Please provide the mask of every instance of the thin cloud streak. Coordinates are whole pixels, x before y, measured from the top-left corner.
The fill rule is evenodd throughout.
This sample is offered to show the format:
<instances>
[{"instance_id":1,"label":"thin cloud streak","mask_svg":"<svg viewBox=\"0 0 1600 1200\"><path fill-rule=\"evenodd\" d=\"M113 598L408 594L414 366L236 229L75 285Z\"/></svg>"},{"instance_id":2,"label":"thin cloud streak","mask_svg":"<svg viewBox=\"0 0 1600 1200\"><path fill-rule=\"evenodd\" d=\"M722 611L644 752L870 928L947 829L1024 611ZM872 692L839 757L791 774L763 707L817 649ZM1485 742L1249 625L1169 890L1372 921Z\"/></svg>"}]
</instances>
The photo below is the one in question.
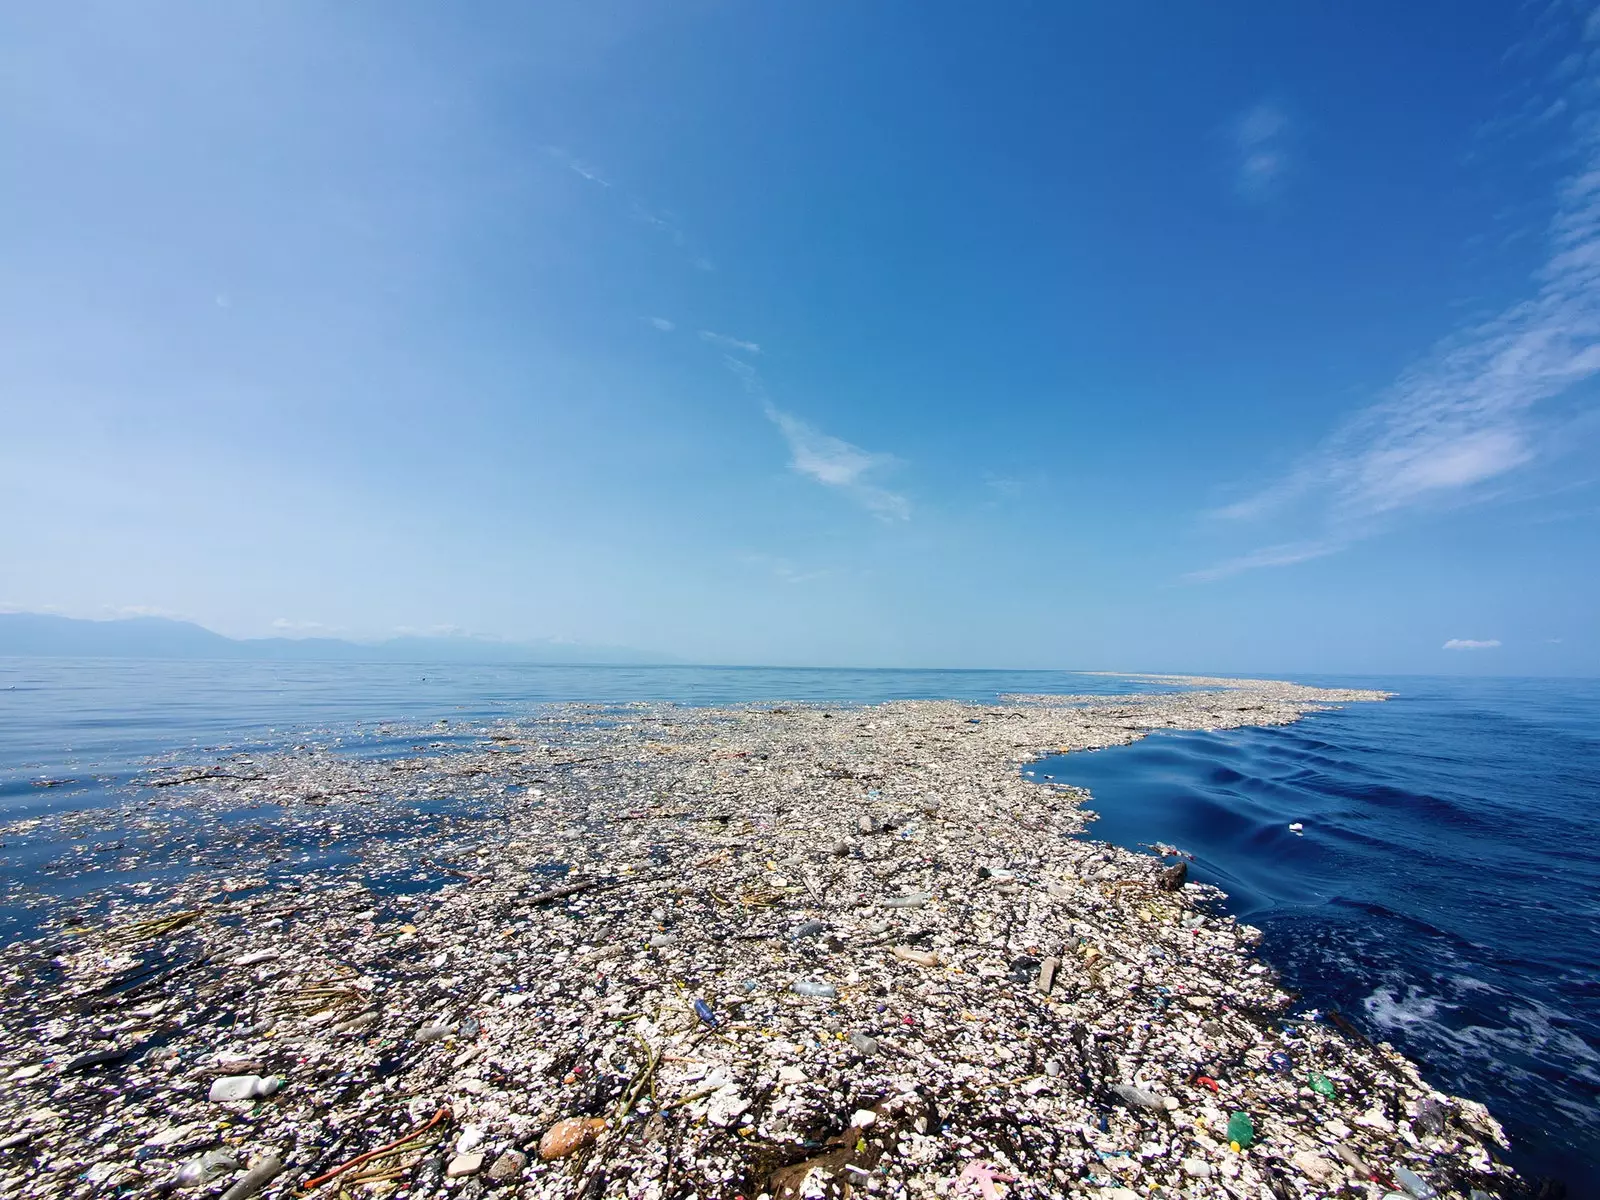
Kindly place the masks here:
<instances>
[{"instance_id":1,"label":"thin cloud streak","mask_svg":"<svg viewBox=\"0 0 1600 1200\"><path fill-rule=\"evenodd\" d=\"M1238 118L1233 129L1233 139L1237 157L1235 173L1235 188L1242 198L1253 203L1263 202L1277 192L1288 165L1287 151L1288 117L1277 105L1270 102L1262 102Z\"/></svg>"},{"instance_id":2,"label":"thin cloud streak","mask_svg":"<svg viewBox=\"0 0 1600 1200\"><path fill-rule=\"evenodd\" d=\"M586 180L608 189L612 187L611 182L604 178L594 167L575 158L562 147L554 146L545 146L545 152L562 163L570 170Z\"/></svg>"},{"instance_id":3,"label":"thin cloud streak","mask_svg":"<svg viewBox=\"0 0 1600 1200\"><path fill-rule=\"evenodd\" d=\"M585 179L609 189L613 185L601 176L592 168L580 162L570 160L567 165L571 170Z\"/></svg>"},{"instance_id":4,"label":"thin cloud streak","mask_svg":"<svg viewBox=\"0 0 1600 1200\"><path fill-rule=\"evenodd\" d=\"M643 319L654 328L659 331L665 333L671 332L675 330L676 326L674 322L666 318L657 316L650 316Z\"/></svg>"},{"instance_id":5,"label":"thin cloud streak","mask_svg":"<svg viewBox=\"0 0 1600 1200\"><path fill-rule=\"evenodd\" d=\"M896 465L897 461L892 455L870 452L841 439L824 433L767 401L764 405L765 414L778 428L788 443L791 454L791 468L823 485L843 491L881 519L888 521L903 521L910 519L910 506L906 497L868 481L868 474Z\"/></svg>"},{"instance_id":6,"label":"thin cloud streak","mask_svg":"<svg viewBox=\"0 0 1600 1200\"><path fill-rule=\"evenodd\" d=\"M1259 568L1292 565L1331 555L1345 549L1345 542L1309 542L1287 543L1262 548L1201 570L1190 572L1183 576L1185 582L1197 583L1212 582Z\"/></svg>"},{"instance_id":7,"label":"thin cloud streak","mask_svg":"<svg viewBox=\"0 0 1600 1200\"><path fill-rule=\"evenodd\" d=\"M699 337L704 341L723 349L758 355L762 353L761 346L755 342L742 340L734 337L708 330L700 330Z\"/></svg>"},{"instance_id":8,"label":"thin cloud streak","mask_svg":"<svg viewBox=\"0 0 1600 1200\"><path fill-rule=\"evenodd\" d=\"M905 496L886 488L869 477L898 466L900 460L890 454L871 452L820 430L774 405L754 365L726 353L723 357L724 366L739 378L746 392L761 404L765 416L779 429L790 449L790 469L824 486L838 490L885 522L910 520L911 504Z\"/></svg>"},{"instance_id":9,"label":"thin cloud streak","mask_svg":"<svg viewBox=\"0 0 1600 1200\"><path fill-rule=\"evenodd\" d=\"M681 229L665 217L650 210L636 199L630 208L633 218L661 231L671 237L675 245L683 246L687 240Z\"/></svg>"},{"instance_id":10,"label":"thin cloud streak","mask_svg":"<svg viewBox=\"0 0 1600 1200\"><path fill-rule=\"evenodd\" d=\"M1446 641L1441 648L1445 650L1460 651L1473 651L1499 648L1502 644L1499 639L1490 639L1482 640L1453 638Z\"/></svg>"},{"instance_id":11,"label":"thin cloud streak","mask_svg":"<svg viewBox=\"0 0 1600 1200\"><path fill-rule=\"evenodd\" d=\"M1584 164L1558 188L1545 263L1533 277L1535 292L1488 320L1463 328L1399 377L1377 403L1353 416L1297 467L1259 492L1208 514L1226 521L1257 521L1276 517L1317 530L1306 541L1340 548L1382 532L1408 511L1451 507L1487 500L1497 493L1489 485L1536 461L1544 451L1536 408L1600 373L1600 132L1591 132L1580 146ZM1186 577L1200 582L1259 567L1305 561L1269 547Z\"/></svg>"},{"instance_id":12,"label":"thin cloud streak","mask_svg":"<svg viewBox=\"0 0 1600 1200\"><path fill-rule=\"evenodd\" d=\"M690 244L690 239L677 222L673 214L656 210L637 197L627 199L627 215L633 220L647 226L668 239L695 270L710 271L715 269L710 259L694 250ZM545 153L584 179L613 193L612 203L623 204L622 193L615 189L612 181L600 173L599 169L576 157L561 146L544 146Z\"/></svg>"},{"instance_id":13,"label":"thin cloud streak","mask_svg":"<svg viewBox=\"0 0 1600 1200\"><path fill-rule=\"evenodd\" d=\"M1464 490L1523 466L1535 456L1528 410L1600 371L1600 181L1600 163L1568 182L1552 230L1552 254L1540 274L1537 294L1438 346L1431 356L1402 375L1384 400L1354 417L1328 441L1320 452L1281 482L1252 498L1221 511L1220 516L1256 517L1302 495L1318 491L1329 499L1334 520L1349 525Z\"/></svg>"}]
</instances>

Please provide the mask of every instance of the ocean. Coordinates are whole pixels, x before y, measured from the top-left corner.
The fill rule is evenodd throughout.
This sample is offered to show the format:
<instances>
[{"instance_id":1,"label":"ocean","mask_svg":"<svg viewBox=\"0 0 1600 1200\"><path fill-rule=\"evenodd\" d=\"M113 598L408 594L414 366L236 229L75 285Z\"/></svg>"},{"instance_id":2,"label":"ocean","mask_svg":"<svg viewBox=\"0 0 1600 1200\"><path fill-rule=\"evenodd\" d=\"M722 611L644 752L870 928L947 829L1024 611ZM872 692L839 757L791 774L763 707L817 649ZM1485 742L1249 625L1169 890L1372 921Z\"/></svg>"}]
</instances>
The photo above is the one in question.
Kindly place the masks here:
<instances>
[{"instance_id":1,"label":"ocean","mask_svg":"<svg viewBox=\"0 0 1600 1200\"><path fill-rule=\"evenodd\" d=\"M1565 1181L1574 1196L1594 1195L1600 1167L1600 680L1296 677L1303 683L1391 690L1394 700L1315 714L1295 726L1218 733L1162 732L1129 746L1043 759L1028 768L1033 778L1088 786L1098 818L1084 835L1133 847L1163 841L1193 854L1193 874L1228 891L1227 908L1265 932L1264 953L1307 1007L1339 1010L1370 1035L1399 1045L1441 1088L1483 1100L1508 1128L1519 1168ZM1167 689L1144 680L1066 672L250 663L0 658L0 821L167 800L143 787L153 766L312 744L349 754L382 755L477 744L483 722L536 714L552 702L720 704L785 700L845 705L894 699L951 698L987 702L1006 692L1115 694ZM248 853L249 837L221 838L217 821L188 814L193 824L158 854L101 837L13 838L0 845L0 942L30 933L41 895L79 896L108 885L150 882ZM337 842L311 834L307 853L337 857Z\"/></svg>"},{"instance_id":2,"label":"ocean","mask_svg":"<svg viewBox=\"0 0 1600 1200\"><path fill-rule=\"evenodd\" d=\"M1264 931L1263 953L1308 1006L1339 1010L1370 1036L1398 1045L1439 1087L1486 1102L1513 1138L1512 1160L1525 1174L1561 1179L1576 1197L1600 1195L1600 680L1305 677L1304 683L1379 688L1396 693L1392 700L1313 715L1292 726L1215 732L1161 732L1132 745L1045 759L1030 769L1091 790L1097 819L1085 835L1131 847L1160 841L1194 854L1191 874L1228 892L1228 910Z\"/></svg>"}]
</instances>

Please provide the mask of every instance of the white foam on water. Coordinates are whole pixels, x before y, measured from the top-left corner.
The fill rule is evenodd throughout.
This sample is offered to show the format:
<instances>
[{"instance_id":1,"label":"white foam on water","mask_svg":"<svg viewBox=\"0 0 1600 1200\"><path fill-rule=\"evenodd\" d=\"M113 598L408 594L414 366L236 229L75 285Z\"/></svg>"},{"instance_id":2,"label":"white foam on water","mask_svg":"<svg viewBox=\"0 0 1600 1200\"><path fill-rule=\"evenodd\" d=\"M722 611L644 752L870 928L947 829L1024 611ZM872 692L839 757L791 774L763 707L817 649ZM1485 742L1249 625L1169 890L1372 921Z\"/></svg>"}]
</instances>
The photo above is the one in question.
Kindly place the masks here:
<instances>
[{"instance_id":1,"label":"white foam on water","mask_svg":"<svg viewBox=\"0 0 1600 1200\"><path fill-rule=\"evenodd\" d=\"M1492 984L1469 975L1455 975L1451 977L1451 984L1459 991L1465 993L1479 993L1495 995L1507 995L1504 990Z\"/></svg>"},{"instance_id":2,"label":"white foam on water","mask_svg":"<svg viewBox=\"0 0 1600 1200\"><path fill-rule=\"evenodd\" d=\"M1445 1014L1461 1008L1411 985L1401 989L1388 985L1377 988L1363 1003L1364 1012L1374 1025L1419 1045L1435 1046L1461 1065L1472 1064L1479 1073L1525 1084L1538 1076L1527 1065L1559 1066L1563 1073L1600 1086L1600 1051L1581 1035L1564 1026L1559 1012L1537 1001L1524 1000L1507 1009L1504 1023L1493 1025L1477 1023L1451 1027ZM1592 1126L1600 1119L1600 1108L1576 1104L1568 1106L1577 1124ZM1502 990L1470 977L1452 979L1464 990L1504 995Z\"/></svg>"},{"instance_id":3,"label":"white foam on water","mask_svg":"<svg viewBox=\"0 0 1600 1200\"><path fill-rule=\"evenodd\" d=\"M1430 1033L1435 1030L1448 1034L1448 1028L1435 1020L1442 1008L1452 1007L1437 999L1426 995L1414 986L1408 986L1403 997L1393 987L1381 986L1363 1001L1363 1009L1369 1019L1382 1028L1415 1036L1427 1027Z\"/></svg>"}]
</instances>

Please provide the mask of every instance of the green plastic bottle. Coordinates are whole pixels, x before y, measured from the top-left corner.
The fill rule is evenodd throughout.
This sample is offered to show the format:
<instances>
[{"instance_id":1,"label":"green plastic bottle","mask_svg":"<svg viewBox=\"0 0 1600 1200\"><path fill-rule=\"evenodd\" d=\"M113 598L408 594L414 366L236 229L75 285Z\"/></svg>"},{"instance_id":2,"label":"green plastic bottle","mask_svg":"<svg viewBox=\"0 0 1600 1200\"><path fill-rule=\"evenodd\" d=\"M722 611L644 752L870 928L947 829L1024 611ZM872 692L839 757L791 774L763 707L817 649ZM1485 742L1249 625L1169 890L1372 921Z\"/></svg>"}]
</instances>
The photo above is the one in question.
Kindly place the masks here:
<instances>
[{"instance_id":1,"label":"green plastic bottle","mask_svg":"<svg viewBox=\"0 0 1600 1200\"><path fill-rule=\"evenodd\" d=\"M1320 1073L1310 1073L1309 1078L1309 1084L1313 1091L1330 1099L1336 1096L1335 1086L1327 1076Z\"/></svg>"},{"instance_id":2,"label":"green plastic bottle","mask_svg":"<svg viewBox=\"0 0 1600 1200\"><path fill-rule=\"evenodd\" d=\"M1227 1136L1231 1145L1238 1149L1248 1148L1252 1143L1256 1134L1250 1115L1241 1111L1236 1111L1229 1116L1227 1127Z\"/></svg>"}]
</instances>

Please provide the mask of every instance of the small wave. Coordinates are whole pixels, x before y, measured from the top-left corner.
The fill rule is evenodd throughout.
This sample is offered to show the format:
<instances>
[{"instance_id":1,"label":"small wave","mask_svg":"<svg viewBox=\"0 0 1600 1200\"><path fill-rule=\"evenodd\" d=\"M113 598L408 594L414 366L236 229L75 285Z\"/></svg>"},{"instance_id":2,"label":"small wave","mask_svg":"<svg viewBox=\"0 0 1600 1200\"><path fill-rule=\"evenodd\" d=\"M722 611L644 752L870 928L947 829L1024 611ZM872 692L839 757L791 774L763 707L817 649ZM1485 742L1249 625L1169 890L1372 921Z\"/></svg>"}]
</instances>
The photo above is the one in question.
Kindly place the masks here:
<instances>
[{"instance_id":1,"label":"small wave","mask_svg":"<svg viewBox=\"0 0 1600 1200\"><path fill-rule=\"evenodd\" d=\"M1482 993L1491 995L1502 996L1506 994L1504 990L1492 984L1469 975L1456 975L1451 978L1451 982L1457 990L1463 993Z\"/></svg>"},{"instance_id":2,"label":"small wave","mask_svg":"<svg viewBox=\"0 0 1600 1200\"><path fill-rule=\"evenodd\" d=\"M1439 1087L1485 1101L1511 1134L1524 1170L1588 1179L1600 1174L1600 982L1593 969L1593 928L1600 911L1600 830L1593 798L1599 783L1567 737L1549 741L1545 720L1486 721L1441 702L1421 701L1313 718L1283 729L1157 735L1125 748L1055 760L1057 778L1091 788L1105 821L1096 834L1126 845L1167 840L1195 854L1194 874L1229 892L1228 909L1264 930L1263 952L1307 1005L1340 1008L1411 1055ZM1304 822L1304 838L1287 833L1295 821Z\"/></svg>"},{"instance_id":3,"label":"small wave","mask_svg":"<svg viewBox=\"0 0 1600 1200\"><path fill-rule=\"evenodd\" d=\"M1421 935L1436 943L1431 948L1434 954L1449 954L1452 947L1472 948L1474 944L1456 933L1433 924L1419 914L1404 912L1370 899L1339 894L1331 898L1329 904L1337 908L1345 908L1376 919L1388 928L1387 937Z\"/></svg>"}]
</instances>

